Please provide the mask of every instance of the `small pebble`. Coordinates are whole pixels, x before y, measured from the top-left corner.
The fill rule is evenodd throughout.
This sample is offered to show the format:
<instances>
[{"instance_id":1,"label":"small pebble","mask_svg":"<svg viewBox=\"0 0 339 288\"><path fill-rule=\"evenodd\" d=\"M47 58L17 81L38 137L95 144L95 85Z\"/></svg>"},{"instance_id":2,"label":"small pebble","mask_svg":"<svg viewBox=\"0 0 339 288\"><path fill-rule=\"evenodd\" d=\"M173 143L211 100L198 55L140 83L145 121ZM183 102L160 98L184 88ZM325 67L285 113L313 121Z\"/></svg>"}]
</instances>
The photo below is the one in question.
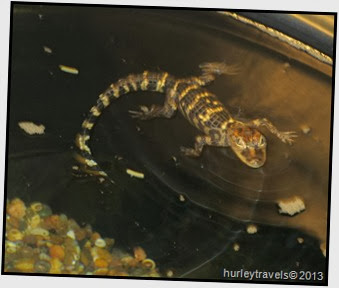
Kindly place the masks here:
<instances>
[{"instance_id":1,"label":"small pebble","mask_svg":"<svg viewBox=\"0 0 339 288\"><path fill-rule=\"evenodd\" d=\"M16 198L10 202L7 206L7 213L11 216L18 219L22 219L25 215L26 213L26 209L25 205L23 201L17 198Z\"/></svg>"},{"instance_id":2,"label":"small pebble","mask_svg":"<svg viewBox=\"0 0 339 288\"><path fill-rule=\"evenodd\" d=\"M65 256L65 251L63 247L59 245L51 245L53 246L49 247L49 253L52 258L57 258L61 260L63 260Z\"/></svg>"},{"instance_id":3,"label":"small pebble","mask_svg":"<svg viewBox=\"0 0 339 288\"><path fill-rule=\"evenodd\" d=\"M29 229L29 234L37 236L47 237L49 235L49 231L43 228L37 227L38 228L34 228L30 230Z\"/></svg>"},{"instance_id":4,"label":"small pebble","mask_svg":"<svg viewBox=\"0 0 339 288\"><path fill-rule=\"evenodd\" d=\"M108 262L104 259L99 258L94 261L94 265L99 268L107 268L108 266Z\"/></svg>"},{"instance_id":5,"label":"small pebble","mask_svg":"<svg viewBox=\"0 0 339 288\"><path fill-rule=\"evenodd\" d=\"M106 247L106 243L104 239L100 238L99 238L95 240L95 246L100 247L98 248L102 248Z\"/></svg>"},{"instance_id":6,"label":"small pebble","mask_svg":"<svg viewBox=\"0 0 339 288\"><path fill-rule=\"evenodd\" d=\"M73 230L69 230L66 235L68 235L66 236L74 240L76 239L75 232Z\"/></svg>"},{"instance_id":7,"label":"small pebble","mask_svg":"<svg viewBox=\"0 0 339 288\"><path fill-rule=\"evenodd\" d=\"M142 261L143 266L149 269L154 269L156 266L155 262L151 259L147 259L149 258L145 259Z\"/></svg>"},{"instance_id":8,"label":"small pebble","mask_svg":"<svg viewBox=\"0 0 339 288\"><path fill-rule=\"evenodd\" d=\"M34 272L41 273L47 273L49 272L51 268L51 264L48 262L44 260L41 260L37 261L34 265Z\"/></svg>"},{"instance_id":9,"label":"small pebble","mask_svg":"<svg viewBox=\"0 0 339 288\"><path fill-rule=\"evenodd\" d=\"M41 211L43 208L43 204L39 202L35 202L31 204L30 207L33 211L37 213Z\"/></svg>"},{"instance_id":10,"label":"small pebble","mask_svg":"<svg viewBox=\"0 0 339 288\"><path fill-rule=\"evenodd\" d=\"M146 253L143 248L139 247L135 247L134 250L134 256L137 261L143 261L147 257Z\"/></svg>"},{"instance_id":11,"label":"small pebble","mask_svg":"<svg viewBox=\"0 0 339 288\"><path fill-rule=\"evenodd\" d=\"M14 229L9 230L7 234L7 239L11 241L19 241L23 239L23 235L19 230L14 228Z\"/></svg>"},{"instance_id":12,"label":"small pebble","mask_svg":"<svg viewBox=\"0 0 339 288\"><path fill-rule=\"evenodd\" d=\"M30 259L23 258L15 262L14 267L16 269L20 271L21 272L34 272L34 259L30 258Z\"/></svg>"}]
</instances>

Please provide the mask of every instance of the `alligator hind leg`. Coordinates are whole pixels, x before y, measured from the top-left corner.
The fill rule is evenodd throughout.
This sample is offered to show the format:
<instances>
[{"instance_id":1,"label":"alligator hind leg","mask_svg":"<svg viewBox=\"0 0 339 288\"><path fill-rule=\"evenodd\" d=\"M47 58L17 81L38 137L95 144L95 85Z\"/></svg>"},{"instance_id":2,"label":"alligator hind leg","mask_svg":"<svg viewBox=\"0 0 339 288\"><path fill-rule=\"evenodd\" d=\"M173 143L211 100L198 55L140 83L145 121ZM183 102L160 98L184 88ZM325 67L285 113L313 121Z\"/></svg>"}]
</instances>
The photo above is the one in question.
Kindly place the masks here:
<instances>
[{"instance_id":1,"label":"alligator hind leg","mask_svg":"<svg viewBox=\"0 0 339 288\"><path fill-rule=\"evenodd\" d=\"M171 118L174 114L178 107L178 98L176 94L175 93L171 93L171 90L169 90L166 95L166 98L163 106L155 105L151 105L150 107L144 106L140 106L140 110L138 111L129 110L129 114L130 112L132 118L137 118L142 120L146 120L150 119L163 117L164 118Z\"/></svg>"},{"instance_id":2,"label":"alligator hind leg","mask_svg":"<svg viewBox=\"0 0 339 288\"><path fill-rule=\"evenodd\" d=\"M202 71L202 75L198 77L192 77L188 79L188 82L193 82L197 83L202 86L204 86L210 83L215 80L217 76L222 75L234 75L238 74L241 70L239 65L227 65L226 63L222 62L207 62L199 65L199 67Z\"/></svg>"}]
</instances>

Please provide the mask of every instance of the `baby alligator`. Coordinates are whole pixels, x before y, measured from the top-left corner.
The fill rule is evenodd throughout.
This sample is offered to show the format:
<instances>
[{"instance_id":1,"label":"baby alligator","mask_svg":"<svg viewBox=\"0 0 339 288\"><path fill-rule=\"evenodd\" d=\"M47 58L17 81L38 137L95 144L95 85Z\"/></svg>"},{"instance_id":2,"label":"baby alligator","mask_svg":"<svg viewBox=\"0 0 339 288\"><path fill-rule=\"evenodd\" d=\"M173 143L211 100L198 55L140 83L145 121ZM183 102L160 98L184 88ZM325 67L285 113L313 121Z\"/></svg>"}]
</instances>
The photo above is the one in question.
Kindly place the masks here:
<instances>
[{"instance_id":1,"label":"baby alligator","mask_svg":"<svg viewBox=\"0 0 339 288\"><path fill-rule=\"evenodd\" d=\"M132 117L144 120L159 117L171 118L178 109L189 122L204 133L195 138L194 148L181 147L181 151L184 155L196 157L200 155L205 145L224 147L230 147L242 162L250 167L255 168L263 166L266 160L266 149L267 143L263 134L256 128L265 126L270 132L278 137L282 142L291 144L297 135L294 131L281 132L266 118L243 122L234 118L216 96L202 87L212 82L220 74L233 75L238 73L237 67L215 62L217 63L205 63L200 65L202 72L201 76L184 78L176 78L165 72L156 73L145 71L141 74L132 74L110 85L107 90L100 94L96 104L90 110L88 115L82 124L82 130L76 136L75 144L78 149L75 153L75 157L79 163L82 171L93 176L107 176L106 172L101 169L93 157L88 142L93 128L98 118L114 99L118 99L121 95L136 91L154 91L165 93L166 98L163 106L152 105L152 107L140 106L140 111L129 111Z\"/></svg>"}]
</instances>

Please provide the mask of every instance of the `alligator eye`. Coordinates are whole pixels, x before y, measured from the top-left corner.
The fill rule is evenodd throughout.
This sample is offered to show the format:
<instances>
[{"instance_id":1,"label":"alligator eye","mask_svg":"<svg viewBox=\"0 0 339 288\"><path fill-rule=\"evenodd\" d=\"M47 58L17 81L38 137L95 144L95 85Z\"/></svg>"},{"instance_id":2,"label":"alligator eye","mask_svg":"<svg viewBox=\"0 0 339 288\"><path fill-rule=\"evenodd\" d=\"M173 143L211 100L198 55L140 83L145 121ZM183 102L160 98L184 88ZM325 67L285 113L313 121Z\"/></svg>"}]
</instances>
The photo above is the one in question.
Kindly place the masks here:
<instances>
[{"instance_id":1,"label":"alligator eye","mask_svg":"<svg viewBox=\"0 0 339 288\"><path fill-rule=\"evenodd\" d=\"M258 144L260 145L258 146L264 146L266 143L266 141L264 137L262 136L261 136Z\"/></svg>"},{"instance_id":2,"label":"alligator eye","mask_svg":"<svg viewBox=\"0 0 339 288\"><path fill-rule=\"evenodd\" d=\"M240 138L236 138L235 141L235 143L239 146L243 148L247 147L246 146L245 141L244 143L243 139Z\"/></svg>"}]
</instances>

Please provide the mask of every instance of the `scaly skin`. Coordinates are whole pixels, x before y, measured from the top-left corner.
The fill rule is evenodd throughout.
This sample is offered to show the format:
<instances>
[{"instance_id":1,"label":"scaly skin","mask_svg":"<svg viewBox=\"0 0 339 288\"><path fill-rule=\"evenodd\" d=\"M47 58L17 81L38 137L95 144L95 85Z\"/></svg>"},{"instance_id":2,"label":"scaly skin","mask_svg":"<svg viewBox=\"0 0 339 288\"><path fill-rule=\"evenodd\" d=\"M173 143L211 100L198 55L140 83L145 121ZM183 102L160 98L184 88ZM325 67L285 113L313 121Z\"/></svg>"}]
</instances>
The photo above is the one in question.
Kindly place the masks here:
<instances>
[{"instance_id":1,"label":"scaly skin","mask_svg":"<svg viewBox=\"0 0 339 288\"><path fill-rule=\"evenodd\" d=\"M97 119L108 106L116 99L125 94L136 91L155 91L167 94L163 106L152 105L151 107L141 106L139 111L129 111L132 117L146 120L160 117L171 118L178 109L189 122L201 131L202 135L196 136L194 148L181 147L181 151L185 156L199 157L205 145L224 147L230 147L242 162L253 168L258 168L264 165L266 158L266 149L267 143L265 137L257 128L266 127L270 132L278 137L282 142L291 144L297 136L294 131L281 132L266 118L253 120L247 123L234 119L217 97L203 87L215 80L216 76L223 74L232 75L239 73L237 67L215 62L201 64L202 74L197 77L182 78L178 79L165 72L157 73L145 71L141 74L132 74L113 83L107 90L100 94L96 104L90 110L88 115L82 124L82 130L76 136L75 144L78 149L75 153L75 159L81 164L80 169L87 174L106 177L106 172L101 169L93 157L88 142L93 128Z\"/></svg>"}]
</instances>

